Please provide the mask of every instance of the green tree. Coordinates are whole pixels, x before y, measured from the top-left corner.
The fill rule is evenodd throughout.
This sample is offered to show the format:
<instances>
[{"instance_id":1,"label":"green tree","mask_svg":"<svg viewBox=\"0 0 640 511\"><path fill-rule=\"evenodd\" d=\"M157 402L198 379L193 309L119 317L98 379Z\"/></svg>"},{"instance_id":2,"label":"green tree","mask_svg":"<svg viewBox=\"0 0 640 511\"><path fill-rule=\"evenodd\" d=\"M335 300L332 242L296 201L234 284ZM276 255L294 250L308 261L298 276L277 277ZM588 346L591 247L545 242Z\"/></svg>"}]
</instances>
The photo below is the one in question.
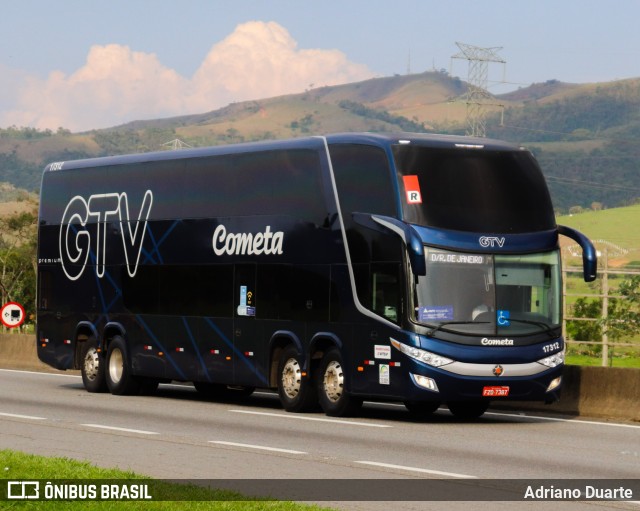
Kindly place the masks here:
<instances>
[{"instance_id":1,"label":"green tree","mask_svg":"<svg viewBox=\"0 0 640 511\"><path fill-rule=\"evenodd\" d=\"M27 319L34 317L35 311L37 224L37 213L35 207L32 211L14 214L0 219L0 293L3 304L10 301L20 302L25 309Z\"/></svg>"},{"instance_id":2,"label":"green tree","mask_svg":"<svg viewBox=\"0 0 640 511\"><path fill-rule=\"evenodd\" d=\"M567 333L569 338L577 341L586 342L599 342L602 338L601 327L596 320L602 316L602 300L596 299L578 298L573 307L573 317L580 318L594 319L595 321L578 320L572 321L567 321Z\"/></svg>"},{"instance_id":3,"label":"green tree","mask_svg":"<svg viewBox=\"0 0 640 511\"><path fill-rule=\"evenodd\" d=\"M603 332L607 333L608 338L614 340L637 335L640 331L640 275L635 275L622 280L617 292L624 298L609 298L607 319L602 319L602 299L594 299L580 298L575 301L572 315L577 318L588 318L594 321L577 320L573 321L567 321L567 334L570 339L585 342L597 343L602 341ZM589 351L596 354L601 352L601 345L593 344Z\"/></svg>"},{"instance_id":4,"label":"green tree","mask_svg":"<svg viewBox=\"0 0 640 511\"><path fill-rule=\"evenodd\" d=\"M623 337L637 335L640 331L640 275L634 275L623 280L620 285L618 291L624 299L612 299L610 304L608 317L604 320L600 322L602 328L606 330L608 336L613 339L618 339Z\"/></svg>"}]
</instances>

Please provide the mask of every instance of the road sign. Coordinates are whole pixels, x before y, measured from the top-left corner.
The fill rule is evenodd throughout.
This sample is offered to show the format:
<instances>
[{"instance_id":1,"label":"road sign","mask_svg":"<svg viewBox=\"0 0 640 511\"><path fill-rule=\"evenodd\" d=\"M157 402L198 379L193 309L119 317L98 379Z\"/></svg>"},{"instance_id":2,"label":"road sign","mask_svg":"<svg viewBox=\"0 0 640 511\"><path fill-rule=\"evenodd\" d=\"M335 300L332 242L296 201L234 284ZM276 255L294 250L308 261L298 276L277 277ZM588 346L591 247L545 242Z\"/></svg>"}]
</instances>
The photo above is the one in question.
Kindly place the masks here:
<instances>
[{"instance_id":1,"label":"road sign","mask_svg":"<svg viewBox=\"0 0 640 511\"><path fill-rule=\"evenodd\" d=\"M25 318L25 311L22 305L16 302L7 302L0 310L0 320L5 327L9 328L13 328L18 327L24 322Z\"/></svg>"}]
</instances>

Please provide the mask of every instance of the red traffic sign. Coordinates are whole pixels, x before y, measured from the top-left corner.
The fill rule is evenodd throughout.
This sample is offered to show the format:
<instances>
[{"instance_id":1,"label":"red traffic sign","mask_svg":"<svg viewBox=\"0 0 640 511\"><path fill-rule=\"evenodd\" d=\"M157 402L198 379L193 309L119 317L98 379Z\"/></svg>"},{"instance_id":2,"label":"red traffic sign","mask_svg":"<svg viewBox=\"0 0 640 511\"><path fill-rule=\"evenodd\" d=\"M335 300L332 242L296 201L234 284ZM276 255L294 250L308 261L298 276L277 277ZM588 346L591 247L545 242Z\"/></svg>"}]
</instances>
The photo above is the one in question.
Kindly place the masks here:
<instances>
[{"instance_id":1,"label":"red traffic sign","mask_svg":"<svg viewBox=\"0 0 640 511\"><path fill-rule=\"evenodd\" d=\"M4 326L8 328L12 328L19 327L24 322L25 318L25 312L24 307L20 304L16 302L7 302L0 310L0 320Z\"/></svg>"}]
</instances>

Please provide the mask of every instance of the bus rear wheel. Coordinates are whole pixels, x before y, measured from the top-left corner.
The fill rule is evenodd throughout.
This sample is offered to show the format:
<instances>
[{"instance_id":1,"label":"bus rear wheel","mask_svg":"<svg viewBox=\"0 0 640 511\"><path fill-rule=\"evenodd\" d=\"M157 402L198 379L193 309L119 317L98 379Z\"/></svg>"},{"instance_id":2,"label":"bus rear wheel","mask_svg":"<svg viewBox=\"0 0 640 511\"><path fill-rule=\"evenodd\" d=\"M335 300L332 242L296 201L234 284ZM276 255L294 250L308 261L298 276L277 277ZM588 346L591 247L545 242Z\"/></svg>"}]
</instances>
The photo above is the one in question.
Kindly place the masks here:
<instances>
[{"instance_id":1,"label":"bus rear wheel","mask_svg":"<svg viewBox=\"0 0 640 511\"><path fill-rule=\"evenodd\" d=\"M94 336L83 342L80 348L81 352L81 374L84 386L87 391L93 393L99 393L108 391L105 376L105 360L98 351L97 341Z\"/></svg>"},{"instance_id":2,"label":"bus rear wheel","mask_svg":"<svg viewBox=\"0 0 640 511\"><path fill-rule=\"evenodd\" d=\"M115 395L125 395L138 394L141 389L140 381L131 375L131 368L126 347L126 343L122 337L116 336L111 341L108 347L106 359L106 369L105 373L107 386L110 392Z\"/></svg>"},{"instance_id":3,"label":"bus rear wheel","mask_svg":"<svg viewBox=\"0 0 640 511\"><path fill-rule=\"evenodd\" d=\"M318 399L323 410L328 416L335 416L340 417L354 415L360 408L362 404L362 400L350 395L346 390L345 384L344 365L340 351L336 348L332 348L323 355L317 380Z\"/></svg>"},{"instance_id":4,"label":"bus rear wheel","mask_svg":"<svg viewBox=\"0 0 640 511\"><path fill-rule=\"evenodd\" d=\"M477 419L485 413L489 406L489 401L456 401L452 402L448 402L447 405L452 414L458 419L467 420Z\"/></svg>"},{"instance_id":5,"label":"bus rear wheel","mask_svg":"<svg viewBox=\"0 0 640 511\"><path fill-rule=\"evenodd\" d=\"M312 379L304 375L302 370L304 359L293 344L285 348L280 357L278 365L278 379L277 381L279 397L284 409L290 412L300 412L309 411L317 405L317 397L314 391Z\"/></svg>"}]
</instances>

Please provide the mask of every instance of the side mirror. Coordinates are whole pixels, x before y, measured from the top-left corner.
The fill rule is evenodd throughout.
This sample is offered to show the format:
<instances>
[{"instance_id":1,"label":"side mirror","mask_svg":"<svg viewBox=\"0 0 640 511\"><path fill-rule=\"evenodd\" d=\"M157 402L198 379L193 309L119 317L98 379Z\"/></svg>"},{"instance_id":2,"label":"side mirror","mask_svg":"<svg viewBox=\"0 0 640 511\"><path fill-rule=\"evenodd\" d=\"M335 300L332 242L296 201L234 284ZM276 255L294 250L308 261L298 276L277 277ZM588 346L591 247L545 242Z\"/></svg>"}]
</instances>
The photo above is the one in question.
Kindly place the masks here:
<instances>
[{"instance_id":1,"label":"side mirror","mask_svg":"<svg viewBox=\"0 0 640 511\"><path fill-rule=\"evenodd\" d=\"M583 234L576 230L566 226L558 225L558 233L568 237L573 240L582 248L583 258L583 277L585 282L591 282L595 280L597 276L597 254L594 246L590 240Z\"/></svg>"}]
</instances>

